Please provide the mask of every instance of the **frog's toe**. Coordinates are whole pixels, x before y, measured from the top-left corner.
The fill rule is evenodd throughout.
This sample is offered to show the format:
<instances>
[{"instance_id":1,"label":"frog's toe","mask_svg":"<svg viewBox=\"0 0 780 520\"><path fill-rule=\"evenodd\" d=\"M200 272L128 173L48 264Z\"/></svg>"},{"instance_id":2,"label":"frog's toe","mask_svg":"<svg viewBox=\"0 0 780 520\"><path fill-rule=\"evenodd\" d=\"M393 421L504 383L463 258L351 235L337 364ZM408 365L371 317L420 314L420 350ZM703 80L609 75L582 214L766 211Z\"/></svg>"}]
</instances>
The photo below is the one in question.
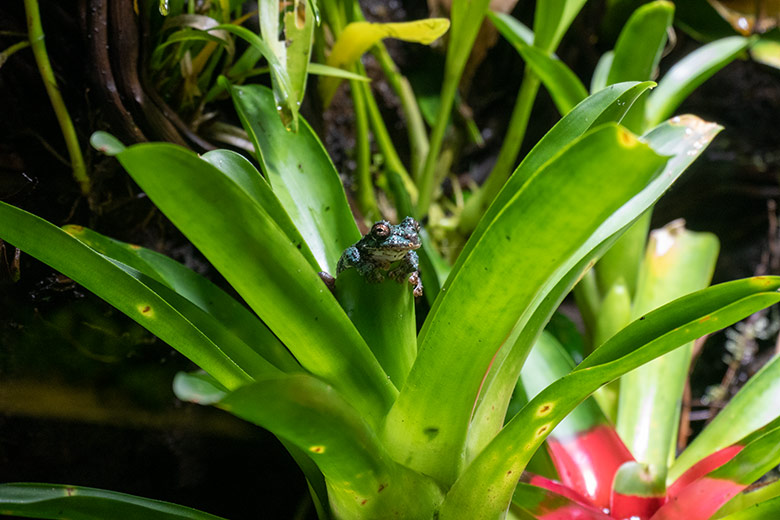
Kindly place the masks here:
<instances>
[{"instance_id":1,"label":"frog's toe","mask_svg":"<svg viewBox=\"0 0 780 520\"><path fill-rule=\"evenodd\" d=\"M413 292L414 297L421 297L423 294L423 287L421 279L419 274L419 271L412 272L408 278L408 282L414 287Z\"/></svg>"}]
</instances>

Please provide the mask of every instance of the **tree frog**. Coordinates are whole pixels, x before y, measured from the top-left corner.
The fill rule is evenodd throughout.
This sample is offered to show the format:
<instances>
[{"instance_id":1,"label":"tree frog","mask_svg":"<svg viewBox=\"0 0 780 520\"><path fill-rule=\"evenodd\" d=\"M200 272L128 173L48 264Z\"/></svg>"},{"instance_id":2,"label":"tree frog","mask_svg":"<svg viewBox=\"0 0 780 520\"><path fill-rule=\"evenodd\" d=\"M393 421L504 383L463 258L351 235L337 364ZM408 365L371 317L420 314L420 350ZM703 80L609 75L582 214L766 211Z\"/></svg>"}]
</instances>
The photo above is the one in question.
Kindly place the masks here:
<instances>
[{"instance_id":1,"label":"tree frog","mask_svg":"<svg viewBox=\"0 0 780 520\"><path fill-rule=\"evenodd\" d=\"M380 283L386 275L402 284L406 279L414 287L413 293L417 298L423 294L423 288L419 273L419 259L415 250L421 247L419 235L420 225L413 217L406 217L399 225L393 225L384 219L375 223L367 234L352 246L346 249L338 261L337 274L354 266L369 283Z\"/></svg>"}]
</instances>

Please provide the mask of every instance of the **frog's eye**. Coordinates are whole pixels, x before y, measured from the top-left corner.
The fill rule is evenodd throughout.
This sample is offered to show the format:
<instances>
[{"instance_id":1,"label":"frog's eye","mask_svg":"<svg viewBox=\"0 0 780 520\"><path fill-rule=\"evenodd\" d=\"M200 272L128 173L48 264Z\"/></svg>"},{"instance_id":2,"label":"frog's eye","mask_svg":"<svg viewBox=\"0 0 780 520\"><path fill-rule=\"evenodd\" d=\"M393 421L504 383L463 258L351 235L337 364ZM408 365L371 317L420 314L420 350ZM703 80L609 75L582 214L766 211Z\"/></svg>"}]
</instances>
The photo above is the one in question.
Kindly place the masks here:
<instances>
[{"instance_id":1,"label":"frog's eye","mask_svg":"<svg viewBox=\"0 0 780 520\"><path fill-rule=\"evenodd\" d=\"M387 223L383 222L378 222L372 227L371 232L372 235L377 238L384 238L390 235L390 227Z\"/></svg>"}]
</instances>

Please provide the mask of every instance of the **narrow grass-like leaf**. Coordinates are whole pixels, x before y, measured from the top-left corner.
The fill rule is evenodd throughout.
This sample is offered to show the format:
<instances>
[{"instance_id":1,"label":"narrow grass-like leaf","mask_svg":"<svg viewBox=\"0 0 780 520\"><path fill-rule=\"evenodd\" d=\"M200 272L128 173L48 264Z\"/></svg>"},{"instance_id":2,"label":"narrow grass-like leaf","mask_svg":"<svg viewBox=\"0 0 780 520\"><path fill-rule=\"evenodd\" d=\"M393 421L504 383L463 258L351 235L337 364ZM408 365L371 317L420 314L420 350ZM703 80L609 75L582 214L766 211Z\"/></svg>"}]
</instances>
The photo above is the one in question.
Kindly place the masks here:
<instances>
[{"instance_id":1,"label":"narrow grass-like leaf","mask_svg":"<svg viewBox=\"0 0 780 520\"><path fill-rule=\"evenodd\" d=\"M608 77L614 57L614 51L606 51L600 58L595 67L591 81L590 88L591 95L598 92L607 86Z\"/></svg>"},{"instance_id":2,"label":"narrow grass-like leaf","mask_svg":"<svg viewBox=\"0 0 780 520\"><path fill-rule=\"evenodd\" d=\"M285 40L280 48L284 49L284 60L291 87L291 101L288 105L293 111L293 121L297 121L297 114L305 93L315 25L315 14L310 0L301 0L294 3L294 9L285 11L283 19ZM297 131L297 122L293 129Z\"/></svg>"},{"instance_id":3,"label":"narrow grass-like leaf","mask_svg":"<svg viewBox=\"0 0 780 520\"><path fill-rule=\"evenodd\" d=\"M719 450L737 442L745 436L780 416L777 405L777 397L780 393L780 356L776 356L748 381L715 418L692 442L675 461L669 469L668 482L673 482L698 461Z\"/></svg>"},{"instance_id":4,"label":"narrow grass-like leaf","mask_svg":"<svg viewBox=\"0 0 780 520\"><path fill-rule=\"evenodd\" d=\"M529 459L553 428L578 404L598 387L643 364L693 339L731 324L757 311L780 301L780 277L759 277L718 285L677 300L633 322L587 358L570 374L546 388L524 407L466 469L450 490L441 510L440 519L459 518L466 514L475 519L495 519L508 507L516 481L515 475L522 471Z\"/></svg>"},{"instance_id":5,"label":"narrow grass-like leaf","mask_svg":"<svg viewBox=\"0 0 780 520\"><path fill-rule=\"evenodd\" d=\"M8 515L31 518L81 520L104 520L108 518L121 518L125 520L225 520L219 517L180 505L116 492L85 487L56 484L21 483L0 484L0 515Z\"/></svg>"},{"instance_id":6,"label":"narrow grass-like leaf","mask_svg":"<svg viewBox=\"0 0 780 520\"><path fill-rule=\"evenodd\" d=\"M311 74L325 76L330 76L338 78L358 81L367 82L371 82L371 78L354 72L317 63L310 63L308 66L308 73Z\"/></svg>"},{"instance_id":7,"label":"narrow grass-like leaf","mask_svg":"<svg viewBox=\"0 0 780 520\"><path fill-rule=\"evenodd\" d=\"M244 126L252 139L257 151L261 166L275 194L310 248L322 271L334 273L339 258L344 250L360 238L337 172L316 134L302 118L297 133L289 132L275 115L273 96L269 89L256 85L231 87L234 103Z\"/></svg>"},{"instance_id":8,"label":"narrow grass-like leaf","mask_svg":"<svg viewBox=\"0 0 780 520\"><path fill-rule=\"evenodd\" d=\"M290 442L309 455L325 476L332 508L337 517L354 518L355 511L362 511L363 517L394 517L404 511L416 510L430 515L441 497L439 489L429 478L415 474L391 459L368 424L357 410L350 406L336 390L316 378L306 375L296 375L264 380L245 386L223 398L217 406L265 428Z\"/></svg>"},{"instance_id":9,"label":"narrow grass-like leaf","mask_svg":"<svg viewBox=\"0 0 780 520\"><path fill-rule=\"evenodd\" d=\"M263 321L290 350L304 367L339 388L362 412L375 419L392 402L395 391L367 346L316 272L266 211L214 166L183 148L167 144L142 144L130 147L117 156L125 168L153 201L225 277Z\"/></svg>"},{"instance_id":10,"label":"narrow grass-like leaf","mask_svg":"<svg viewBox=\"0 0 780 520\"><path fill-rule=\"evenodd\" d=\"M511 16L506 14L489 12L488 16L499 31L515 48L522 56L524 60L538 76L549 92L561 115L565 115L588 95L587 91L580 80L568 66L555 56L547 53L535 47L526 40L527 28Z\"/></svg>"},{"instance_id":11,"label":"narrow grass-like leaf","mask_svg":"<svg viewBox=\"0 0 780 520\"><path fill-rule=\"evenodd\" d=\"M397 459L407 461L410 466L450 483L457 475L459 460L450 455L463 449L468 422L481 381L493 357L514 326L521 314L538 306L546 295L541 289L549 283L551 289L580 259L571 257L607 218L645 186L652 176L660 171L666 161L629 133L613 124L603 126L578 139L528 179L506 205L467 256L462 256L430 313L420 334L418 357L406 383L386 420L385 436ZM561 205L577 208L576 212L561 212L555 209ZM581 204L586 200L599 201L595 204ZM507 280L517 281L508 287Z\"/></svg>"},{"instance_id":12,"label":"narrow grass-like leaf","mask_svg":"<svg viewBox=\"0 0 780 520\"><path fill-rule=\"evenodd\" d=\"M671 116L680 103L700 85L721 69L743 53L749 47L751 40L740 36L733 36L715 41L703 46L689 54L674 65L659 82L658 87L649 95L646 106L645 125L651 127Z\"/></svg>"},{"instance_id":13,"label":"narrow grass-like leaf","mask_svg":"<svg viewBox=\"0 0 780 520\"><path fill-rule=\"evenodd\" d=\"M0 202L0 237L67 276L102 298L193 361L228 388L234 388L251 381L251 377L160 295L108 259L59 228L37 217L12 206Z\"/></svg>"}]
</instances>

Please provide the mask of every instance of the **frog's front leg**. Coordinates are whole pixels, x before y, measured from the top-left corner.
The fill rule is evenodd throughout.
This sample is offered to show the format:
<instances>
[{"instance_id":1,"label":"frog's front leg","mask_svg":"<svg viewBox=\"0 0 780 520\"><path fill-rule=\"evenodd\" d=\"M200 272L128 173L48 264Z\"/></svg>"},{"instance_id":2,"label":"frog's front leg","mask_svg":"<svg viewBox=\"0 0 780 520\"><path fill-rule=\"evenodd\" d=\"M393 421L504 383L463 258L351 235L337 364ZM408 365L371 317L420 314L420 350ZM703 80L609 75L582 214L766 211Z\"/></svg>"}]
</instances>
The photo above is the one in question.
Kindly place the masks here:
<instances>
[{"instance_id":1,"label":"frog's front leg","mask_svg":"<svg viewBox=\"0 0 780 520\"><path fill-rule=\"evenodd\" d=\"M397 280L400 284L407 280L414 287L413 292L414 296L418 297L423 294L423 288L419 273L419 259L418 254L414 251L409 251L404 257L399 265L394 269L388 273L391 278Z\"/></svg>"},{"instance_id":2,"label":"frog's front leg","mask_svg":"<svg viewBox=\"0 0 780 520\"><path fill-rule=\"evenodd\" d=\"M346 270L353 267L360 267L360 254L359 250L355 246L351 246L344 251L339 259L337 266L337 275Z\"/></svg>"}]
</instances>

